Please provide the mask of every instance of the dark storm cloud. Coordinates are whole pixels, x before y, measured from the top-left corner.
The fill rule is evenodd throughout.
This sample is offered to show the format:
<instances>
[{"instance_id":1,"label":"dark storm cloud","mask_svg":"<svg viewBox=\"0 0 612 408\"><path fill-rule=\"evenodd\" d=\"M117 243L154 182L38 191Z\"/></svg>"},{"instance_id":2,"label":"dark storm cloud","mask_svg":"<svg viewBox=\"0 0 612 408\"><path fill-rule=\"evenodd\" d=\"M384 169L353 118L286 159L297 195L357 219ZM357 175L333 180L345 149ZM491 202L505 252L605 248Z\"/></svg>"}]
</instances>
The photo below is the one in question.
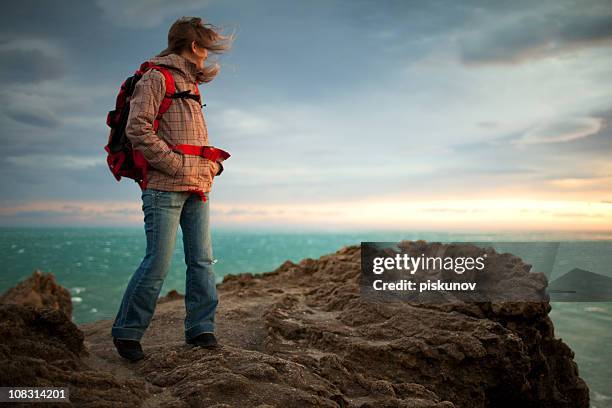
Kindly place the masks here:
<instances>
[{"instance_id":1,"label":"dark storm cloud","mask_svg":"<svg viewBox=\"0 0 612 408\"><path fill-rule=\"evenodd\" d=\"M504 21L504 16L495 16L500 21L491 29L481 30L460 40L462 62L469 64L498 63L517 63L527 59L556 54L580 47L589 47L612 42L612 8L607 15L590 15L577 13L538 15L531 15L518 18L508 18Z\"/></svg>"},{"instance_id":2,"label":"dark storm cloud","mask_svg":"<svg viewBox=\"0 0 612 408\"><path fill-rule=\"evenodd\" d=\"M211 2L207 0L177 0L164 2L158 1L154 2L150 1L134 0L127 2L123 0L96 0L96 4L103 10L106 20L111 24L125 27L136 28L148 28L156 26L169 16L176 16L178 10L184 13L188 13L196 9L201 9Z\"/></svg>"},{"instance_id":3,"label":"dark storm cloud","mask_svg":"<svg viewBox=\"0 0 612 408\"><path fill-rule=\"evenodd\" d=\"M0 82L39 82L45 80L52 80L62 78L67 72L67 68L64 62L58 57L47 55L38 50L11 49L0 51L0 61L3 61L0 65Z\"/></svg>"},{"instance_id":4,"label":"dark storm cloud","mask_svg":"<svg viewBox=\"0 0 612 408\"><path fill-rule=\"evenodd\" d=\"M59 126L61 122L51 111L45 111L35 110L24 107L25 108L11 108L5 111L5 115L14 120L23 124L46 128L55 128Z\"/></svg>"},{"instance_id":5,"label":"dark storm cloud","mask_svg":"<svg viewBox=\"0 0 612 408\"><path fill-rule=\"evenodd\" d=\"M31 0L21 0L11 2L4 7L0 16L0 34L4 36L38 38L59 38L70 40L89 39L91 34L98 34L109 29L106 25L102 26L94 24L99 18L101 11L93 1L73 0L55 0L51 1Z\"/></svg>"}]
</instances>

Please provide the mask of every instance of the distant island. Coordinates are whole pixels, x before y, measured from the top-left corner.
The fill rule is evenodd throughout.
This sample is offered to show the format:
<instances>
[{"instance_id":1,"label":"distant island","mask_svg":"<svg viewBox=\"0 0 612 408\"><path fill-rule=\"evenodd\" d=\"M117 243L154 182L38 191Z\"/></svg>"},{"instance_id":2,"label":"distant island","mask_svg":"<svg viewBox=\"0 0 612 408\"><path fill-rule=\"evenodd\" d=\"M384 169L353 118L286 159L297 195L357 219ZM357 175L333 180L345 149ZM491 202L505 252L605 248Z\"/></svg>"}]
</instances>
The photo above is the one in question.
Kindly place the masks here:
<instances>
[{"instance_id":1,"label":"distant island","mask_svg":"<svg viewBox=\"0 0 612 408\"><path fill-rule=\"evenodd\" d=\"M550 283L548 289L552 301L594 302L605 302L612 301L612 278L592 272L578 268L575 268Z\"/></svg>"}]
</instances>

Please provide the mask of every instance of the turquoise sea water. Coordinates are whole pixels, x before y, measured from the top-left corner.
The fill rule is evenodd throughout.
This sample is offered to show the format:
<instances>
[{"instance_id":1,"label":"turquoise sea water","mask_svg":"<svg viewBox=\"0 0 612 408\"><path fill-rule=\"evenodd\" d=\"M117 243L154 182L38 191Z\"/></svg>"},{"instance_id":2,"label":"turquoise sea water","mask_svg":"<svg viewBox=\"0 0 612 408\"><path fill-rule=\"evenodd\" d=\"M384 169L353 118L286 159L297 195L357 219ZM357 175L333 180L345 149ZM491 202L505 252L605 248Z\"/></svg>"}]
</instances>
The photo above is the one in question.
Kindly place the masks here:
<instances>
[{"instance_id":1,"label":"turquoise sea water","mask_svg":"<svg viewBox=\"0 0 612 408\"><path fill-rule=\"evenodd\" d=\"M30 275L36 269L54 273L58 282L72 292L74 311L74 320L77 324L103 319L113 319L130 276L136 270L144 255L146 242L143 228L0 228L0 293L4 291ZM334 252L345 245L358 244L362 241L397 241L405 239L447 242L454 241L561 241L560 247L555 255L550 277L555 278L576 267L612 277L612 234L541 233L511 234L453 234L429 232L370 231L336 233L213 230L213 252L218 261L214 266L218 282L222 281L224 275L247 272L259 273L273 270L286 260L297 262L306 257L317 258L321 255ZM587 382L591 390L591 407L612 408L612 303L565 303L555 302L551 313L557 337L562 338L575 352L581 375ZM162 295L173 288L184 294L184 280L185 266L183 257L182 234L179 228L172 266L162 289ZM515 253L534 266L538 261L536 253Z\"/></svg>"}]
</instances>

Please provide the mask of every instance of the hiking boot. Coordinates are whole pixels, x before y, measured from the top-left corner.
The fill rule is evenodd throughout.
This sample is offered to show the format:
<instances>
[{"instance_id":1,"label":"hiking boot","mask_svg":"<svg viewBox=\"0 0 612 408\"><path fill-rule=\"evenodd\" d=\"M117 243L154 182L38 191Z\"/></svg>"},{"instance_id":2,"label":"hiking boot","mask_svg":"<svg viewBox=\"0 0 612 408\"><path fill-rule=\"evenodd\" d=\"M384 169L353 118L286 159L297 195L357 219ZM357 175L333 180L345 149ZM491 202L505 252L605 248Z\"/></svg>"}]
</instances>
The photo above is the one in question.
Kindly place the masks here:
<instances>
[{"instance_id":1,"label":"hiking boot","mask_svg":"<svg viewBox=\"0 0 612 408\"><path fill-rule=\"evenodd\" d=\"M214 333L206 332L200 334L192 339L185 340L187 343L202 347L209 348L214 348L219 347Z\"/></svg>"},{"instance_id":2,"label":"hiking boot","mask_svg":"<svg viewBox=\"0 0 612 408\"><path fill-rule=\"evenodd\" d=\"M140 342L135 340L119 339L113 337L113 342L120 356L132 362L134 362L145 358Z\"/></svg>"}]
</instances>

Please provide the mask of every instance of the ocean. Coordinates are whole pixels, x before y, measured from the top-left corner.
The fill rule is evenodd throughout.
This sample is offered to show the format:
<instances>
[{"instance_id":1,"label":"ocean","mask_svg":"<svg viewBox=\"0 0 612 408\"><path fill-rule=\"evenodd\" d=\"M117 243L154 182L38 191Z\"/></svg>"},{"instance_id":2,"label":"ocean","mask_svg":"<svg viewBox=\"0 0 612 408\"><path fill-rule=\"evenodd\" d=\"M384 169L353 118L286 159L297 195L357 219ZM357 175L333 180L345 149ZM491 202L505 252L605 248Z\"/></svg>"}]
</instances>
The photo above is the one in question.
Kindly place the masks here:
<instances>
[{"instance_id":1,"label":"ocean","mask_svg":"<svg viewBox=\"0 0 612 408\"><path fill-rule=\"evenodd\" d=\"M0 293L31 275L35 269L54 274L58 283L70 290L72 295L74 322L78 324L103 319L113 319L128 281L144 257L146 242L142 227L118 228L64 228L58 227L32 228L4 227L0 230L1 267L0 280ZM218 261L214 266L217 281L222 282L224 275L248 272L257 273L271 271L287 260L298 262L305 257L315 258L335 251L346 245L358 245L363 241L383 241L387 242L422 239L427 241L508 242L555 241L561 243L554 254L550 275L553 279L575 268L579 268L612 277L612 233L447 233L408 231L315 232L305 231L284 232L216 230L212 228L213 254ZM591 388L591 406L595 408L612 408L612 302L552 302L551 317L554 323L556 335L572 348L582 377ZM185 267L181 232L179 228L172 265L162 289L162 296L173 288L184 294ZM512 252L534 265L541 261L537 253L520 246L522 253Z\"/></svg>"}]
</instances>

